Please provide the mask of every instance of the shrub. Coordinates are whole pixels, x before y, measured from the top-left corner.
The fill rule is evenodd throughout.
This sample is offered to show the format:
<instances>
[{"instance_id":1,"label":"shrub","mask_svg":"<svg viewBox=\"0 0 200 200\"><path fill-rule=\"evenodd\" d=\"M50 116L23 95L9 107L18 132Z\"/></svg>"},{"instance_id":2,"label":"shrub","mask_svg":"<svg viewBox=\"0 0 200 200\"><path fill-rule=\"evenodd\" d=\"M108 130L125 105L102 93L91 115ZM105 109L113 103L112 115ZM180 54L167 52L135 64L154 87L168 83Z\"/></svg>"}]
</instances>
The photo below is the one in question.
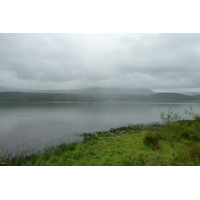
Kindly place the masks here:
<instances>
[{"instance_id":1,"label":"shrub","mask_svg":"<svg viewBox=\"0 0 200 200\"><path fill-rule=\"evenodd\" d=\"M147 132L147 133L144 138L143 143L144 144L151 147L153 150L156 150L161 147L160 146L159 140L160 138L158 134L156 133Z\"/></svg>"},{"instance_id":2,"label":"shrub","mask_svg":"<svg viewBox=\"0 0 200 200\"><path fill-rule=\"evenodd\" d=\"M200 115L198 114L193 112L192 106L190 106L190 111L189 111L185 109L184 110L185 114L187 114L191 116L192 116L193 119L199 121L200 121Z\"/></svg>"},{"instance_id":3,"label":"shrub","mask_svg":"<svg viewBox=\"0 0 200 200\"><path fill-rule=\"evenodd\" d=\"M78 142L75 142L67 144L66 149L67 150L73 151L76 147L77 143Z\"/></svg>"},{"instance_id":4,"label":"shrub","mask_svg":"<svg viewBox=\"0 0 200 200\"><path fill-rule=\"evenodd\" d=\"M171 111L171 106L170 108L167 112L167 114L166 114L163 112L159 110L160 112L160 117L162 120L164 124L170 124L174 122L183 119L177 114L179 113L173 113L172 109Z\"/></svg>"},{"instance_id":5,"label":"shrub","mask_svg":"<svg viewBox=\"0 0 200 200\"><path fill-rule=\"evenodd\" d=\"M184 129L179 132L181 133L179 133L181 138L195 141L200 141L200 134L199 130L198 130L194 127L188 127L184 128Z\"/></svg>"},{"instance_id":6,"label":"shrub","mask_svg":"<svg viewBox=\"0 0 200 200\"><path fill-rule=\"evenodd\" d=\"M99 139L97 135L95 134L88 133L84 133L82 134L83 138L83 142L89 142L96 143L98 140Z\"/></svg>"}]
</instances>

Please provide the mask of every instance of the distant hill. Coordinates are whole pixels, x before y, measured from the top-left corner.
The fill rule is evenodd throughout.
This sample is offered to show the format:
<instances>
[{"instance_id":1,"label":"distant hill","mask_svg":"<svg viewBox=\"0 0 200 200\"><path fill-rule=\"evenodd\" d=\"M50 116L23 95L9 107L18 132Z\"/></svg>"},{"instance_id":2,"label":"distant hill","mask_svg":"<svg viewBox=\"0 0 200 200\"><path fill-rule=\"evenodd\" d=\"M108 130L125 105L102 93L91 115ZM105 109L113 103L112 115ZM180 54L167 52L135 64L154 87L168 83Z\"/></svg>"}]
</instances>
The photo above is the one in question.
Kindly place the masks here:
<instances>
[{"instance_id":1,"label":"distant hill","mask_svg":"<svg viewBox=\"0 0 200 200\"><path fill-rule=\"evenodd\" d=\"M142 88L134 89L127 89L111 88L96 87L92 88L88 88L77 91L78 93L91 94L101 94L105 95L110 94L121 94L138 95L147 95L154 94L156 93L151 90Z\"/></svg>"},{"instance_id":2,"label":"distant hill","mask_svg":"<svg viewBox=\"0 0 200 200\"><path fill-rule=\"evenodd\" d=\"M99 100L95 98L88 95L67 94L63 94L41 93L36 93L18 92L0 92L0 101L74 101L78 102L85 101L95 101Z\"/></svg>"},{"instance_id":3,"label":"distant hill","mask_svg":"<svg viewBox=\"0 0 200 200\"><path fill-rule=\"evenodd\" d=\"M0 92L27 92L30 90L20 89L14 88L0 87Z\"/></svg>"},{"instance_id":4,"label":"distant hill","mask_svg":"<svg viewBox=\"0 0 200 200\"><path fill-rule=\"evenodd\" d=\"M65 90L34 90L20 89L10 88L0 87L0 92L22 92L41 93L50 93L71 94L87 94L106 95L111 94L120 95L126 94L129 95L148 95L155 94L155 92L149 89L142 88L132 89L123 89L115 88L97 87L87 88L83 89Z\"/></svg>"},{"instance_id":5,"label":"distant hill","mask_svg":"<svg viewBox=\"0 0 200 200\"><path fill-rule=\"evenodd\" d=\"M200 98L200 94L196 95L193 96L196 98Z\"/></svg>"},{"instance_id":6,"label":"distant hill","mask_svg":"<svg viewBox=\"0 0 200 200\"><path fill-rule=\"evenodd\" d=\"M156 93L156 94L148 96L147 100L160 101L177 101L192 100L196 100L200 99L200 98L199 98L196 96L190 96L177 93Z\"/></svg>"},{"instance_id":7,"label":"distant hill","mask_svg":"<svg viewBox=\"0 0 200 200\"><path fill-rule=\"evenodd\" d=\"M92 94L90 90L90 94L86 93L67 93L63 94L59 93L46 93L42 92L38 93L16 92L0 92L0 101L76 101L80 102L84 101L85 102L106 101L129 101L150 102L173 102L192 101L199 101L200 103L200 95L197 95L191 96L175 93L159 93L148 95L126 94L115 94L117 93L109 94L104 94L106 93L100 94L101 93L96 94L96 90L94 94Z\"/></svg>"},{"instance_id":8,"label":"distant hill","mask_svg":"<svg viewBox=\"0 0 200 200\"><path fill-rule=\"evenodd\" d=\"M112 94L117 95L124 95L122 94L131 95L148 95L155 94L155 92L149 89L142 88L134 89L123 89L115 88L97 87L92 87L94 88L89 88L73 90L44 90L39 92L50 93L55 93L72 94L85 94L102 95L108 95Z\"/></svg>"},{"instance_id":9,"label":"distant hill","mask_svg":"<svg viewBox=\"0 0 200 200\"><path fill-rule=\"evenodd\" d=\"M200 95L200 93L198 92L183 92L180 94L190 95L188 96Z\"/></svg>"},{"instance_id":10,"label":"distant hill","mask_svg":"<svg viewBox=\"0 0 200 200\"><path fill-rule=\"evenodd\" d=\"M104 87L97 87L81 89L73 90L29 90L19 89L0 87L0 101L11 101L9 100L18 101L75 101L130 101L153 102L166 102L185 101L189 101L193 100L200 101L200 95L188 95L177 93L156 93L152 90L143 88L131 89L108 88Z\"/></svg>"},{"instance_id":11,"label":"distant hill","mask_svg":"<svg viewBox=\"0 0 200 200\"><path fill-rule=\"evenodd\" d=\"M200 95L188 96L190 95L185 95L177 93L156 93L152 95L127 95L121 96L121 99L119 100L129 100L133 101L148 102L171 102L188 101L192 101L197 100L195 101L200 101Z\"/></svg>"}]
</instances>

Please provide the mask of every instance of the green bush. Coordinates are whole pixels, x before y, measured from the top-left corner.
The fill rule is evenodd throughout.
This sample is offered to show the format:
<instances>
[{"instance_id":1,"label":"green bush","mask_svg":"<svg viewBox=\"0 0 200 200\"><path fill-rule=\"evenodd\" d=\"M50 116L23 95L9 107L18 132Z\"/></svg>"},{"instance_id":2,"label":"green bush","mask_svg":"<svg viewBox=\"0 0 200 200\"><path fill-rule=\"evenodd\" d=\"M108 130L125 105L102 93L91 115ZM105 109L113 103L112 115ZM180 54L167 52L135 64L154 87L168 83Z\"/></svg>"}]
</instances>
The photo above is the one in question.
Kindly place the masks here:
<instances>
[{"instance_id":1,"label":"green bush","mask_svg":"<svg viewBox=\"0 0 200 200\"><path fill-rule=\"evenodd\" d=\"M66 149L67 150L73 151L76 147L77 143L78 142L75 142L67 144Z\"/></svg>"},{"instance_id":2,"label":"green bush","mask_svg":"<svg viewBox=\"0 0 200 200\"><path fill-rule=\"evenodd\" d=\"M196 113L193 112L193 109L191 105L190 107L190 111L189 111L185 109L184 110L185 114L189 114L188 115L192 116L193 119L199 121L200 121L200 115Z\"/></svg>"},{"instance_id":3,"label":"green bush","mask_svg":"<svg viewBox=\"0 0 200 200\"><path fill-rule=\"evenodd\" d=\"M160 146L159 140L160 138L159 134L151 132L147 132L147 133L144 138L143 143L144 144L151 147L153 150L156 150L161 147Z\"/></svg>"},{"instance_id":4,"label":"green bush","mask_svg":"<svg viewBox=\"0 0 200 200\"><path fill-rule=\"evenodd\" d=\"M178 121L182 119L178 114L179 113L173 113L172 109L171 111L171 106L170 108L167 112L167 114L166 114L163 112L159 110L160 114L160 118L161 118L164 124L170 124L174 122Z\"/></svg>"},{"instance_id":5,"label":"green bush","mask_svg":"<svg viewBox=\"0 0 200 200\"><path fill-rule=\"evenodd\" d=\"M179 133L181 138L189 140L198 141L200 141L200 131L194 127L188 127L184 128L184 129L179 132L181 133Z\"/></svg>"},{"instance_id":6,"label":"green bush","mask_svg":"<svg viewBox=\"0 0 200 200\"><path fill-rule=\"evenodd\" d=\"M82 134L83 138L83 141L84 143L87 142L95 143L99 140L98 135L89 133L84 133Z\"/></svg>"}]
</instances>

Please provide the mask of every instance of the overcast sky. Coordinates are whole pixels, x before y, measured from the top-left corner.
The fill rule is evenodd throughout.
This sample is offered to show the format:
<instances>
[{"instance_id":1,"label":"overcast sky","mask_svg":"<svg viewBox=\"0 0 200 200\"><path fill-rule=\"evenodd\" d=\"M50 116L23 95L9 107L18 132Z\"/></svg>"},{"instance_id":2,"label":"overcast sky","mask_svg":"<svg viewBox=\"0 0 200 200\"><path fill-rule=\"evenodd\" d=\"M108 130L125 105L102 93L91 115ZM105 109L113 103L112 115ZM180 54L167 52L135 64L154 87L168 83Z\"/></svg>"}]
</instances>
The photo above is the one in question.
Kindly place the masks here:
<instances>
[{"instance_id":1,"label":"overcast sky","mask_svg":"<svg viewBox=\"0 0 200 200\"><path fill-rule=\"evenodd\" d=\"M147 34L116 34L85 34L78 33L76 34L28 34L13 34L0 33L0 86L14 88L39 89L75 89L101 86L115 88L147 88L156 91L173 91L180 92L186 90L200 91L200 34Z\"/></svg>"}]
</instances>

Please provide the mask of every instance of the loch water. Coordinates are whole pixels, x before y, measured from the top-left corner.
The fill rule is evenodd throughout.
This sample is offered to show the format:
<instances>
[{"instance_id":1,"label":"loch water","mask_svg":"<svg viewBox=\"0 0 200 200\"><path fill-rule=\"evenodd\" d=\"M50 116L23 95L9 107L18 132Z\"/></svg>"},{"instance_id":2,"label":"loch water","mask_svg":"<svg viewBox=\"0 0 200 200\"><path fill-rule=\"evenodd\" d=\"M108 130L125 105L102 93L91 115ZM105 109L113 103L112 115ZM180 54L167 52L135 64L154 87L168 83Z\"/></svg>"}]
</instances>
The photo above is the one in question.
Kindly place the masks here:
<instances>
[{"instance_id":1,"label":"loch water","mask_svg":"<svg viewBox=\"0 0 200 200\"><path fill-rule=\"evenodd\" d=\"M163 103L153 102L146 103L138 102L0 102L0 151L2 156L11 155L16 155L26 151L27 154L42 151L46 148L54 146L63 143L68 143L80 140L79 134L85 132L89 133L100 131L105 131L114 128L131 124L161 122L159 110L166 112L171 108L174 113L178 112L180 116L187 117L184 113L184 109L189 110L191 105L195 113L200 113L200 102L161 102Z\"/></svg>"}]
</instances>

